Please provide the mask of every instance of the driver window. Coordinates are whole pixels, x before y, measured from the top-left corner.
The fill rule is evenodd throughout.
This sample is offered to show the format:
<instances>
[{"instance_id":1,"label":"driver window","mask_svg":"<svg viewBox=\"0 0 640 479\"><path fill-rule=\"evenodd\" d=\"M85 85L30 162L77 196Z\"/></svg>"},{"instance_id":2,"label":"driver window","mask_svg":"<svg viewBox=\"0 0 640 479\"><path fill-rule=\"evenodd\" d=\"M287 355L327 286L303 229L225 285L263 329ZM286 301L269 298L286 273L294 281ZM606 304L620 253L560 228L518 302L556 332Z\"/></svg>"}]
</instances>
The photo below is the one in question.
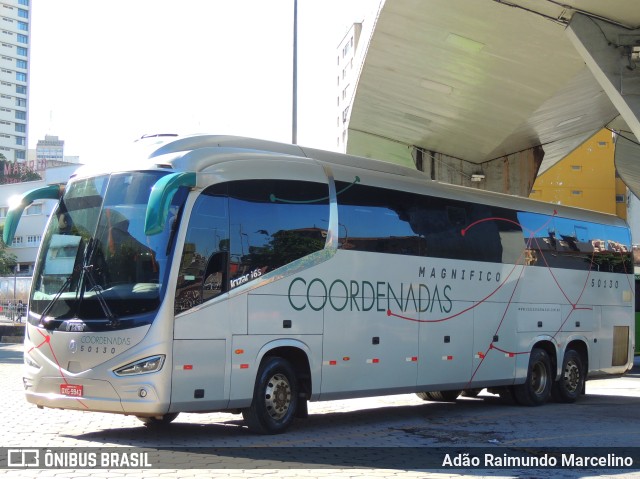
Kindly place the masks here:
<instances>
[{"instance_id":1,"label":"driver window","mask_svg":"<svg viewBox=\"0 0 640 479\"><path fill-rule=\"evenodd\" d=\"M227 291L227 282L229 250L229 226L226 190L225 185L216 185L204 191L196 201L190 218L182 256L178 279L174 309L176 314L191 308L216 297Z\"/></svg>"}]
</instances>

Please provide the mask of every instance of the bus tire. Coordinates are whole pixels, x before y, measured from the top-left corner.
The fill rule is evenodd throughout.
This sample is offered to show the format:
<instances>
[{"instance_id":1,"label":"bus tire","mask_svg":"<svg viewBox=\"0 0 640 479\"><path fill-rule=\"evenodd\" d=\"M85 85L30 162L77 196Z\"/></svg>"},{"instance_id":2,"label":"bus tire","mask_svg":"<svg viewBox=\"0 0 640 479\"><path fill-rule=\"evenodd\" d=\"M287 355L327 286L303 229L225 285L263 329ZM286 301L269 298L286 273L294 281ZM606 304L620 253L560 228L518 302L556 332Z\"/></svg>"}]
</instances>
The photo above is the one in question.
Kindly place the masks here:
<instances>
[{"instance_id":1,"label":"bus tire","mask_svg":"<svg viewBox=\"0 0 640 479\"><path fill-rule=\"evenodd\" d=\"M154 428L160 428L169 425L172 421L176 419L179 413L168 413L161 416L145 417L140 416L136 417L147 427Z\"/></svg>"},{"instance_id":2,"label":"bus tire","mask_svg":"<svg viewBox=\"0 0 640 479\"><path fill-rule=\"evenodd\" d=\"M451 391L433 391L421 392L415 393L418 397L426 401L447 402L455 402L457 398L461 392L460 390L453 390Z\"/></svg>"},{"instance_id":3,"label":"bus tire","mask_svg":"<svg viewBox=\"0 0 640 479\"><path fill-rule=\"evenodd\" d=\"M552 377L551 362L546 351L535 347L531 352L528 367L527 377L525 383L513 387L514 397L519 404L526 406L540 406L547 402L551 394L552 382Z\"/></svg>"},{"instance_id":4,"label":"bus tire","mask_svg":"<svg viewBox=\"0 0 640 479\"><path fill-rule=\"evenodd\" d=\"M242 414L246 424L252 432L263 434L277 434L282 433L290 426L294 419L298 401L298 382L294 371L289 362L279 357L271 357L266 359L260 368L256 380L252 403L249 408L243 409Z\"/></svg>"},{"instance_id":5,"label":"bus tire","mask_svg":"<svg viewBox=\"0 0 640 479\"><path fill-rule=\"evenodd\" d=\"M463 390L461 394L463 397L474 398L478 397L478 396L482 390L482 388L470 388L472 389L467 389Z\"/></svg>"},{"instance_id":6,"label":"bus tire","mask_svg":"<svg viewBox=\"0 0 640 479\"><path fill-rule=\"evenodd\" d=\"M562 368L559 379L553 383L552 390L552 397L554 401L564 403L572 403L576 401L583 390L585 382L585 370L582 358L578 352L572 349L568 349L565 353L562 365Z\"/></svg>"}]
</instances>

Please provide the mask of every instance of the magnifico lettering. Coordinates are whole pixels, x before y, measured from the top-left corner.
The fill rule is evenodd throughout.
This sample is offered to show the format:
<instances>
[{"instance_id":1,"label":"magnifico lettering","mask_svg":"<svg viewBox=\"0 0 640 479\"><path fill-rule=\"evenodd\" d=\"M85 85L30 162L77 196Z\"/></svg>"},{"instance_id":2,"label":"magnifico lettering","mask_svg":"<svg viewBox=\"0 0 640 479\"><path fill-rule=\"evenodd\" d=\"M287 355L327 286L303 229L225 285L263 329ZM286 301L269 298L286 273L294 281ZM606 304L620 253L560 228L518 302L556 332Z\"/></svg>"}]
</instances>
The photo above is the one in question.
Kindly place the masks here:
<instances>
[{"instance_id":1,"label":"magnifico lettering","mask_svg":"<svg viewBox=\"0 0 640 479\"><path fill-rule=\"evenodd\" d=\"M438 280L438 279L443 280L447 279L452 280L483 282L500 282L501 274L499 271L494 272L490 271L449 268L434 268L436 267L430 269L428 275L429 279ZM418 268L418 277L423 278L427 276L427 268L422 266Z\"/></svg>"}]
</instances>

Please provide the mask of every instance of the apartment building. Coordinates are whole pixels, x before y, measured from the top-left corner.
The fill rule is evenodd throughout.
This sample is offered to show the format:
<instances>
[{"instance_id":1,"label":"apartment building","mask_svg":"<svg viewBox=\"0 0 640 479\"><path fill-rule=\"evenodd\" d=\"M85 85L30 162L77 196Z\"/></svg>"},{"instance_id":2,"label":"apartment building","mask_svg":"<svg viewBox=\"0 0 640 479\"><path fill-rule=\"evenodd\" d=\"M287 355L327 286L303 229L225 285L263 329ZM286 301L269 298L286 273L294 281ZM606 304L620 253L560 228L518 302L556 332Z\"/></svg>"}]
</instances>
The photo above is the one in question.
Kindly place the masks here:
<instances>
[{"instance_id":1,"label":"apartment building","mask_svg":"<svg viewBox=\"0 0 640 479\"><path fill-rule=\"evenodd\" d=\"M30 39L30 0L5 0L0 3L0 152L8 162L25 162L27 157L28 140L27 136L28 110L28 90Z\"/></svg>"}]
</instances>

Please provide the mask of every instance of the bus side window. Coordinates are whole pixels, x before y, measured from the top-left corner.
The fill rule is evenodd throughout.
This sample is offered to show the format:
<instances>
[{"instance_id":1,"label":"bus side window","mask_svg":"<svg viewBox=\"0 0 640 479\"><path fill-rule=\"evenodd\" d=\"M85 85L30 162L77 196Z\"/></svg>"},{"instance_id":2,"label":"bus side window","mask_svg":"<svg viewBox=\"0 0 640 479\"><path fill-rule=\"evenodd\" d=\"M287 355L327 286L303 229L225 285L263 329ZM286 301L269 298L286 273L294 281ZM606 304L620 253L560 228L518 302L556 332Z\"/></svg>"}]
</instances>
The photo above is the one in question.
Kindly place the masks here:
<instances>
[{"instance_id":1,"label":"bus side window","mask_svg":"<svg viewBox=\"0 0 640 479\"><path fill-rule=\"evenodd\" d=\"M302 181L264 179L229 182L230 238L230 263L229 290L261 277L270 272L324 248L326 241L329 215L328 184Z\"/></svg>"}]
</instances>

